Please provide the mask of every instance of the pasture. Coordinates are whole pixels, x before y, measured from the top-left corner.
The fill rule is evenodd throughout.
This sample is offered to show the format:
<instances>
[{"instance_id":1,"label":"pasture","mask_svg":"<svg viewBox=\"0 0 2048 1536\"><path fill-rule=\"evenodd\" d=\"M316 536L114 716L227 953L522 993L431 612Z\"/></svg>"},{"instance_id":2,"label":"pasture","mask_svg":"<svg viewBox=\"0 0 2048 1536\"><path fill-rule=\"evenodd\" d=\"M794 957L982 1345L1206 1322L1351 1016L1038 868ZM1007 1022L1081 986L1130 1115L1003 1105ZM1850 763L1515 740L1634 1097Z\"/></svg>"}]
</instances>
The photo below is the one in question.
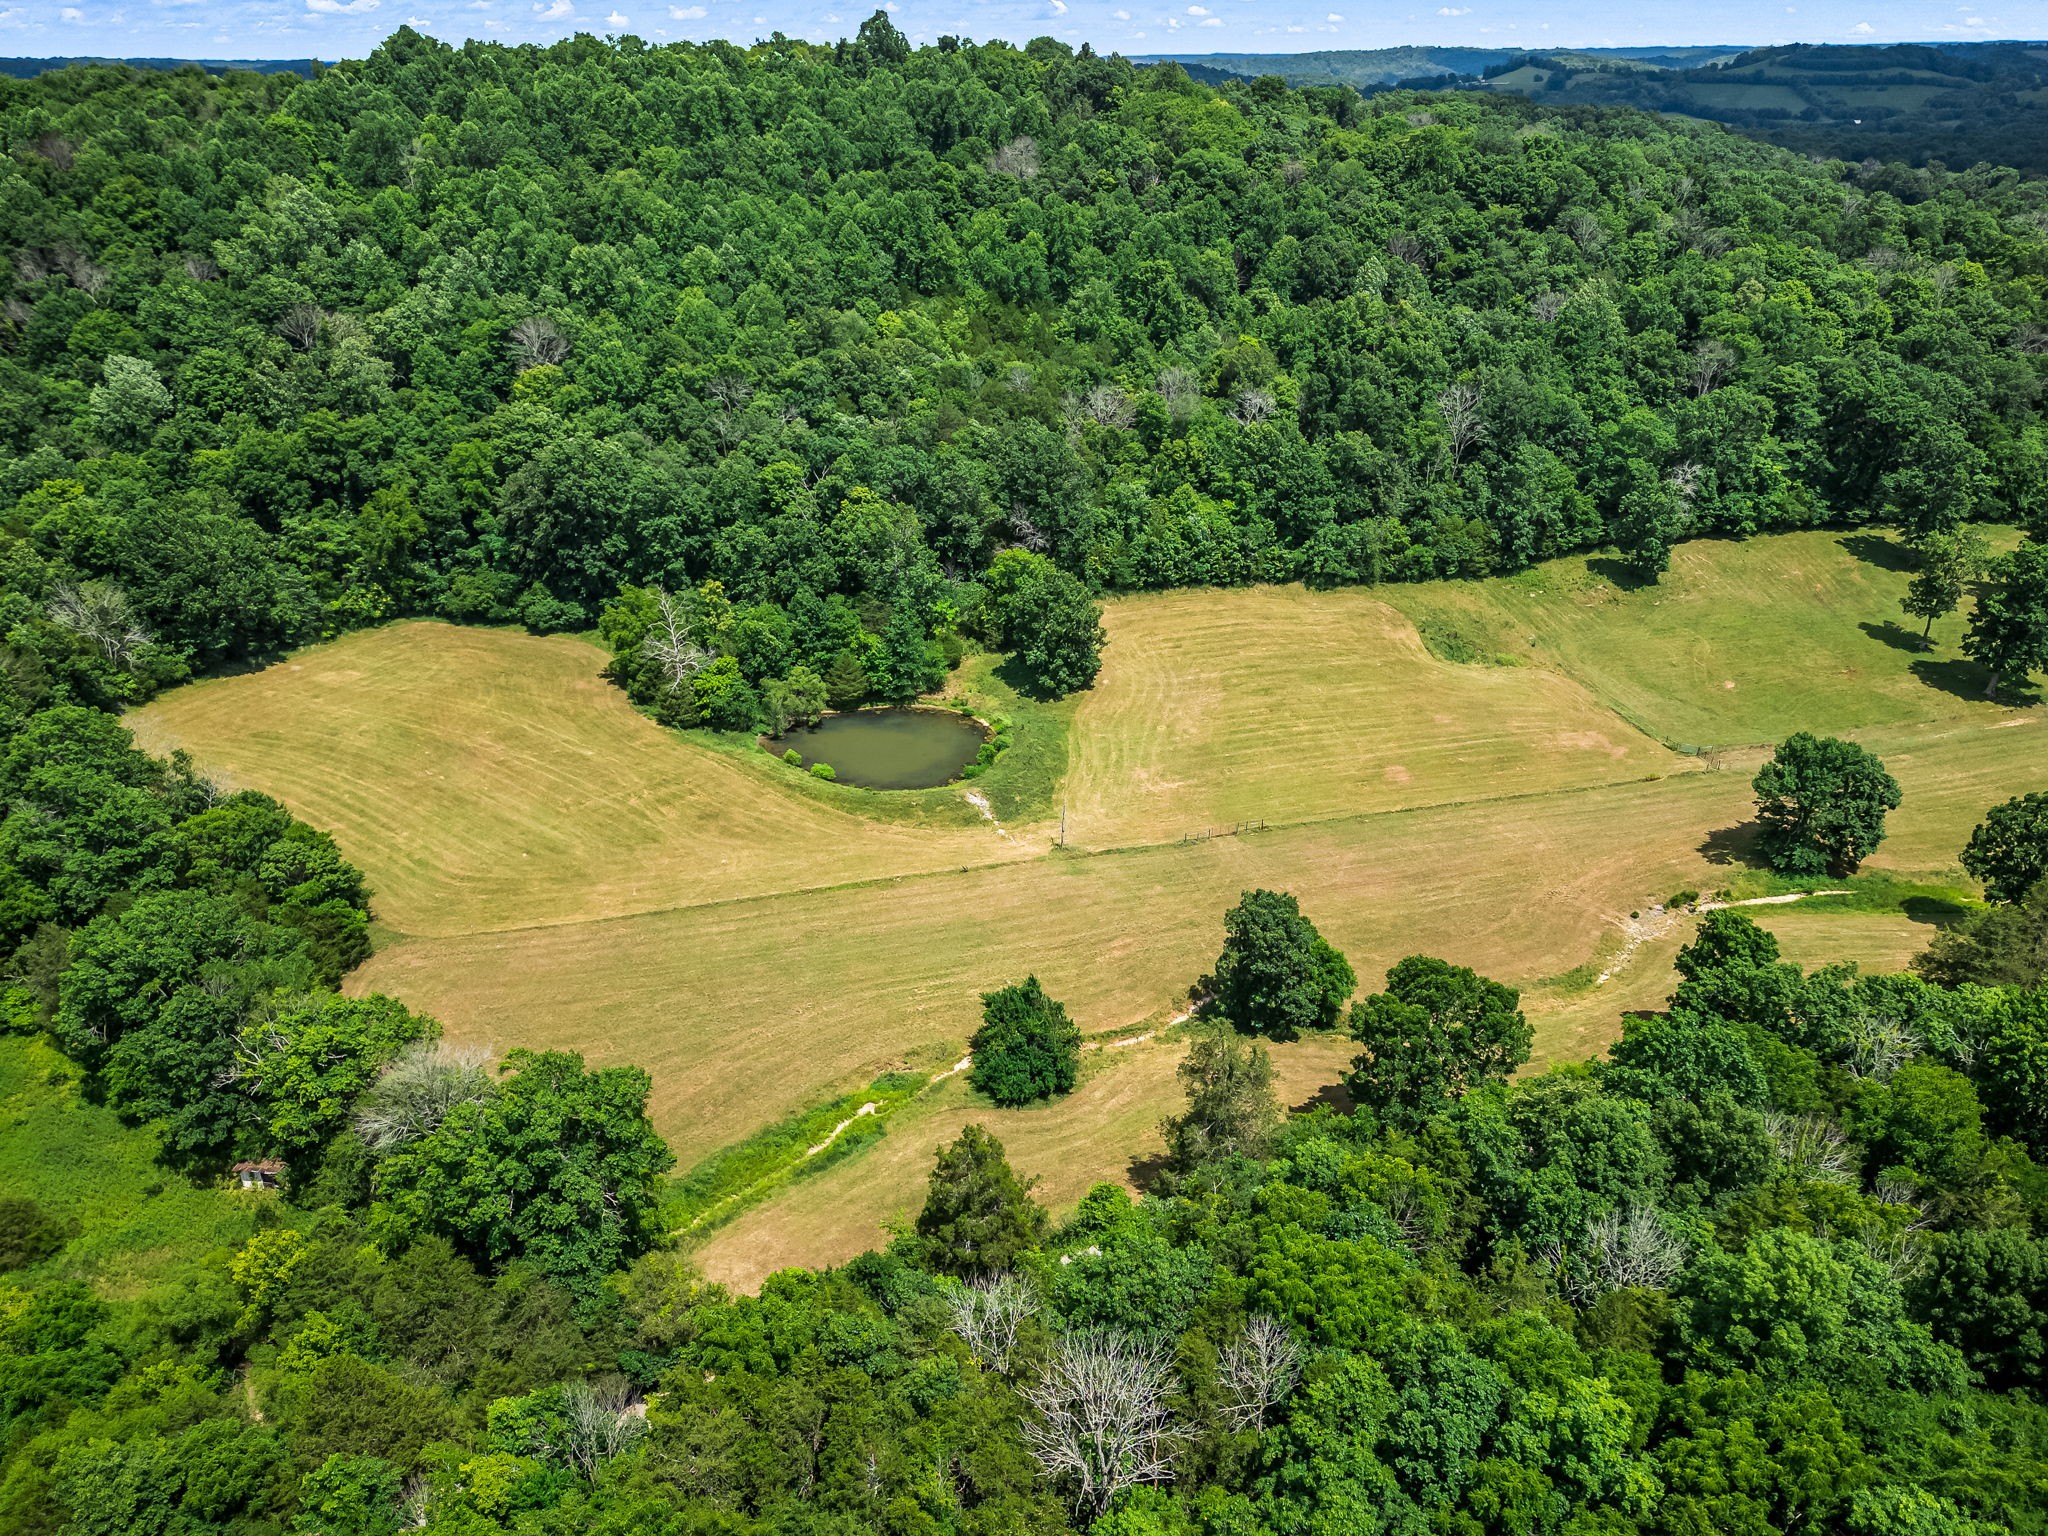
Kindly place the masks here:
<instances>
[{"instance_id":1,"label":"pasture","mask_svg":"<svg viewBox=\"0 0 2048 1536\"><path fill-rule=\"evenodd\" d=\"M1125 1178L1179 1098L1170 1021L1216 956L1222 910L1251 885L1289 889L1370 985L1403 953L1434 952L1525 988L1540 1060L1582 1058L1614 1037L1618 1012L1662 999L1683 925L1624 951L1627 918L1677 888L1712 890L1743 880L1751 774L1769 741L1800 727L1857 736L1886 758L1906 797L1870 870L1955 884L1957 850L1987 805L2044 780L2044 711L1983 703L1948 620L1924 654L1895 623L1907 573L1874 535L1808 534L1685 545L1658 588L1621 589L1583 558L1497 581L1313 593L1294 588L1150 595L1108 605L1106 668L1079 703L1020 716L1017 762L969 785L899 797L815 785L731 741L661 730L597 677L604 656L584 641L414 622L356 635L257 673L184 688L130 717L151 746L183 746L233 784L266 789L335 835L368 872L386 941L350 985L394 992L470 1042L573 1049L652 1072L656 1121L685 1164L886 1069L950 1066L978 1021L978 993L1035 971L1089 1034L1155 1038L1104 1053L1062 1104L997 1114L951 1078L900 1112L880 1141L714 1232L700 1254L710 1272L736 1281L857 1251L918 1200L932 1146L969 1117L987 1118L1057 1206L1099 1179ZM1826 911L1762 908L1796 959L1901 964L1930 931L1899 913ZM1289 1046L1283 1066L1291 1103L1332 1081L1349 1051L1341 1040ZM1248 818L1266 830L1188 841L1185 834ZM999 686L971 662L957 688ZM987 794L1001 825L966 802L968 788ZM1058 805L1068 810L1067 847L1052 846Z\"/></svg>"}]
</instances>

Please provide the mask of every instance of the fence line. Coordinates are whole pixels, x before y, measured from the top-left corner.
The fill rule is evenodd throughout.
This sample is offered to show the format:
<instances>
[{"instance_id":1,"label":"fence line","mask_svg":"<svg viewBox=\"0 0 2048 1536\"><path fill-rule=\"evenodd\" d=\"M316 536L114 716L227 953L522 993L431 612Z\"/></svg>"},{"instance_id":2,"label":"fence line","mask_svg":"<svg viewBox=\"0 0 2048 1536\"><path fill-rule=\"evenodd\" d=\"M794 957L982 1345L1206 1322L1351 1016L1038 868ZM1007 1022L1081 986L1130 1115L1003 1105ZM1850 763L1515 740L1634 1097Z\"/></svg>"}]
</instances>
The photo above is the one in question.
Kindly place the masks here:
<instances>
[{"instance_id":1,"label":"fence line","mask_svg":"<svg viewBox=\"0 0 2048 1536\"><path fill-rule=\"evenodd\" d=\"M1184 833L1179 841L1182 846L1205 841L1218 837L1235 836L1254 831L1264 830L1268 824L1263 818L1236 822L1226 827L1207 828L1197 831Z\"/></svg>"}]
</instances>

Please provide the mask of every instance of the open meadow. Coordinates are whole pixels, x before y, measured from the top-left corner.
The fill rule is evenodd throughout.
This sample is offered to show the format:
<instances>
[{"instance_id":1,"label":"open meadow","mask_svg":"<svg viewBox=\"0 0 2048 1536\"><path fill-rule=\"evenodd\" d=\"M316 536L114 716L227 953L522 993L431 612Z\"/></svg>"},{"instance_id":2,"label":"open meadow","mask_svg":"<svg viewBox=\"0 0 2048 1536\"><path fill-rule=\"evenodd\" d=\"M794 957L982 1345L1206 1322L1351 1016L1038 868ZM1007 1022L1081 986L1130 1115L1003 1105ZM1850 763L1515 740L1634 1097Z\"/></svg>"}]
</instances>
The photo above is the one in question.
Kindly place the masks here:
<instances>
[{"instance_id":1,"label":"open meadow","mask_svg":"<svg viewBox=\"0 0 2048 1536\"><path fill-rule=\"evenodd\" d=\"M972 784L902 798L805 782L764 754L657 727L598 677L604 654L582 640L414 622L356 635L261 671L184 688L129 716L148 745L184 747L230 784L265 789L334 835L370 877L383 942L350 987L391 992L436 1016L457 1040L582 1050L594 1063L637 1062L654 1075L653 1115L684 1165L882 1071L951 1066L978 1020L978 993L1034 971L1093 1037L1152 1037L1092 1054L1084 1085L1059 1105L996 1113L954 1076L902 1108L881 1139L712 1231L700 1254L710 1274L749 1284L779 1265L841 1259L882 1239L884 1222L916 1207L932 1147L968 1118L987 1119L1056 1206L1100 1179L1129 1178L1179 1097L1173 1019L1217 954L1222 911L1248 886L1288 889L1370 985L1400 955L1426 950L1525 988L1540 1061L1586 1056L1615 1036L1620 1010L1661 1002L1685 923L1631 939L1631 917L1677 889L1715 890L1745 881L1751 774L1772 741L1799 727L1854 736L1882 755L1905 791L1872 873L1963 885L1955 854L1987 805L2048 782L2048 710L1983 702L1951 617L1926 653L1894 622L1907 577L1892 545L1871 534L1805 533L1683 546L1659 587L1626 590L1581 558L1496 581L1312 593L1296 588L1158 594L1108 604L1105 671L1077 708L1019 718L1034 747ZM1932 930L1899 911L1824 909L1760 908L1794 958L1898 966ZM1289 1103L1333 1082L1349 1051L1323 1039L1281 1053ZM964 797L972 788L1006 817L986 820ZM1264 830L1187 840L1250 819Z\"/></svg>"}]
</instances>

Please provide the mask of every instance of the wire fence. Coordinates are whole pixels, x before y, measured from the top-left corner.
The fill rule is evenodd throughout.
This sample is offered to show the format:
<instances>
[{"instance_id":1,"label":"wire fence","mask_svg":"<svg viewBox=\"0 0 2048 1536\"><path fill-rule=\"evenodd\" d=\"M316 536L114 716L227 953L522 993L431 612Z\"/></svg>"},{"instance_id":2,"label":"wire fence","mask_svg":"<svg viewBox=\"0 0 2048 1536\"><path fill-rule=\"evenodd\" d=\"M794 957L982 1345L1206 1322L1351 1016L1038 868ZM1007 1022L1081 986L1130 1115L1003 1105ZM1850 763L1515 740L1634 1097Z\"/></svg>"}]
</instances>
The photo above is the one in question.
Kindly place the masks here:
<instances>
[{"instance_id":1,"label":"wire fence","mask_svg":"<svg viewBox=\"0 0 2048 1536\"><path fill-rule=\"evenodd\" d=\"M1236 836L1250 832L1264 830L1268 823L1263 819L1237 821L1227 826L1214 827L1184 833L1180 840L1181 845L1203 842L1219 837Z\"/></svg>"}]
</instances>

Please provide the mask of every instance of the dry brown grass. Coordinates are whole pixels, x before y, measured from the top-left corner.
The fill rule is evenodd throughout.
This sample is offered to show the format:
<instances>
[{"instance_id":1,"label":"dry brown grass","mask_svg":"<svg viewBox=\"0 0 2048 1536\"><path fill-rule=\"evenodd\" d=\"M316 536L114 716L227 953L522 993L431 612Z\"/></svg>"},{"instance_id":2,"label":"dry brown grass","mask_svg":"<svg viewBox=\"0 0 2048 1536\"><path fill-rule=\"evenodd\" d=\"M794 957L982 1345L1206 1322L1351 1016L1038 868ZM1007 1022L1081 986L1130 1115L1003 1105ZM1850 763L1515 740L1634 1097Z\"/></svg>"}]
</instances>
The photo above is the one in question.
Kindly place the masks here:
<instances>
[{"instance_id":1,"label":"dry brown grass","mask_svg":"<svg viewBox=\"0 0 2048 1536\"><path fill-rule=\"evenodd\" d=\"M1661 1003L1682 931L1647 944L1603 986L1556 981L1613 949L1621 919L1673 890L1727 884L1749 807L1755 750L1683 758L1639 730L1727 745L1780 735L1789 720L1857 734L1885 757L1906 793L1872 868L1953 878L1956 851L1986 806L2043 780L2042 712L1988 706L1922 680L1881 626L1905 575L1851 558L1835 535L1686 547L1665 589L1620 593L1575 561L1503 582L1316 595L1296 589L1159 595L1110 605L1108 666L1074 717L1065 790L1072 848L1053 851L1045 831L854 815L860 802L779 781L775 769L655 728L595 676L601 657L585 642L416 623L357 635L263 672L182 689L135 717L144 738L276 795L336 835L368 872L392 940L352 980L433 1012L457 1039L580 1050L596 1062L638 1062L654 1074L654 1117L685 1163L888 1066L957 1060L985 990L1035 971L1088 1031L1134 1032L1164 1022L1215 958L1224 908L1253 885L1290 890L1371 985L1402 954L1434 952L1525 988L1540 1061L1584 1057L1612 1039L1621 1010ZM918 1197L931 1146L977 1110L958 1078L904 1113L882 1142L721 1231L706 1258L733 1279L854 1252ZM1123 1178L1160 1117L1178 1107L1174 1046L1119 1051L1069 1100L1001 1120L1017 1160L1062 1204L1100 1178ZM1897 964L1925 941L1906 920L1768 911L1795 957ZM1290 1048L1291 1092L1334 1080L1345 1045ZM1480 656L1516 655L1523 665L1455 664L1425 648L1410 617ZM1262 816L1268 831L1180 846L1183 830Z\"/></svg>"},{"instance_id":2,"label":"dry brown grass","mask_svg":"<svg viewBox=\"0 0 2048 1536\"><path fill-rule=\"evenodd\" d=\"M771 778L656 726L599 676L605 654L581 639L412 621L354 634L253 674L212 680L173 692L127 717L142 742L160 751L182 745L231 786L263 789L329 832L371 878L379 920L408 935L437 935L577 923L634 912L1019 856L1021 850L983 828L921 828L876 821L776 787Z\"/></svg>"}]
</instances>

